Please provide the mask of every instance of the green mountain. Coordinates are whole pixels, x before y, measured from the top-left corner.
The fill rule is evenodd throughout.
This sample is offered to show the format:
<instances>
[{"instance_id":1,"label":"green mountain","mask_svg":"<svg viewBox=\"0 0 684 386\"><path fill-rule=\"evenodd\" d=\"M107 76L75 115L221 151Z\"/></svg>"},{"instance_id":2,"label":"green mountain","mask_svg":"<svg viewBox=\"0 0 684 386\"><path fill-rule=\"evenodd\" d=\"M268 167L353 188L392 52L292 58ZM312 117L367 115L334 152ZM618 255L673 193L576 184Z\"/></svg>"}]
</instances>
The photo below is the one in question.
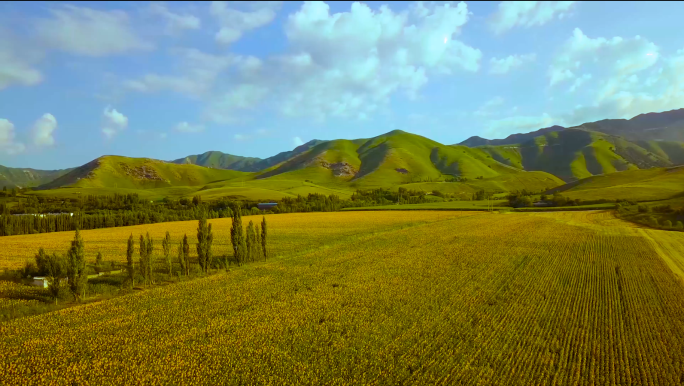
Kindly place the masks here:
<instances>
[{"instance_id":1,"label":"green mountain","mask_svg":"<svg viewBox=\"0 0 684 386\"><path fill-rule=\"evenodd\" d=\"M540 129L536 131L528 133L510 135L504 139L498 139L490 140L477 136L473 136L458 144L463 146L473 147L489 145L493 146L517 144L526 142L536 137L547 133L565 130L564 127L555 125L547 128Z\"/></svg>"},{"instance_id":2,"label":"green mountain","mask_svg":"<svg viewBox=\"0 0 684 386\"><path fill-rule=\"evenodd\" d=\"M684 143L652 141L642 141L630 142L621 137L592 131L571 128L560 131L547 133L520 144L500 146L483 146L475 148L484 151L498 161L516 168L529 171L546 171L568 182L597 175L627 170L671 166L684 163Z\"/></svg>"},{"instance_id":3,"label":"green mountain","mask_svg":"<svg viewBox=\"0 0 684 386\"><path fill-rule=\"evenodd\" d=\"M572 199L578 198L588 200L611 199L620 199L642 201L666 200L684 196L684 166L675 166L677 167L656 168L641 170L631 170L590 177L551 189L549 193L559 192Z\"/></svg>"},{"instance_id":4,"label":"green mountain","mask_svg":"<svg viewBox=\"0 0 684 386\"><path fill-rule=\"evenodd\" d=\"M268 179L273 178L307 180L320 185L350 186L354 188L389 187L454 177L464 177L468 179L486 179L514 175L524 184L525 179L534 175L535 185L539 182L539 174L529 173L495 160L485 150L463 146L447 146L421 136L396 130L370 139L347 140L341 139L321 143L300 154L257 174L256 179ZM547 187L561 185L562 181L551 175L542 172Z\"/></svg>"},{"instance_id":5,"label":"green mountain","mask_svg":"<svg viewBox=\"0 0 684 386\"><path fill-rule=\"evenodd\" d=\"M27 168L12 168L0 166L0 188L5 187L9 188L20 187L35 187L50 182L74 169L52 170L39 170Z\"/></svg>"},{"instance_id":6,"label":"green mountain","mask_svg":"<svg viewBox=\"0 0 684 386\"><path fill-rule=\"evenodd\" d=\"M261 158L237 156L216 151L209 151L199 155L190 155L184 158L178 159L170 162L176 164L189 164L196 165L218 169L225 169L243 171L256 171L260 170L254 167L255 163L262 161Z\"/></svg>"},{"instance_id":7,"label":"green mountain","mask_svg":"<svg viewBox=\"0 0 684 386\"><path fill-rule=\"evenodd\" d=\"M249 175L248 173L229 170L215 169L188 164L180 165L144 158L133 158L117 156L103 156L71 171L48 183L38 186L39 190L53 189L64 187L101 188L138 189L150 189L177 186L201 186L212 182L232 179Z\"/></svg>"},{"instance_id":8,"label":"green mountain","mask_svg":"<svg viewBox=\"0 0 684 386\"><path fill-rule=\"evenodd\" d=\"M326 142L321 140L313 140L295 148L294 150L282 152L274 156L264 159L253 157L245 157L228 154L217 151L211 151L198 155L190 155L184 158L179 159L169 162L177 164L189 164L220 169L234 170L248 172L255 172L260 171L285 161L290 158L303 152L320 143Z\"/></svg>"},{"instance_id":9,"label":"green mountain","mask_svg":"<svg viewBox=\"0 0 684 386\"><path fill-rule=\"evenodd\" d=\"M585 123L575 128L601 132L606 134L617 135L633 141L673 141L684 142L684 109L679 109L658 113L651 113L639 115L628 120L622 119L608 119L590 123Z\"/></svg>"}]
</instances>

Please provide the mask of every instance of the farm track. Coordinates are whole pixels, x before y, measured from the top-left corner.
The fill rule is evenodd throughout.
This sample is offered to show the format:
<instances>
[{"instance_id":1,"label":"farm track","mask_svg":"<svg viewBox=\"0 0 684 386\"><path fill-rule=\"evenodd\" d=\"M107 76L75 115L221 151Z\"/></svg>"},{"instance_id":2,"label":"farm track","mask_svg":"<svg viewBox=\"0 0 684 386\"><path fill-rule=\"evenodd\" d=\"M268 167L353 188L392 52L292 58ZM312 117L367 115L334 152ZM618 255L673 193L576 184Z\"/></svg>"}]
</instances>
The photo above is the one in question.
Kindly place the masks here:
<instances>
[{"instance_id":1,"label":"farm track","mask_svg":"<svg viewBox=\"0 0 684 386\"><path fill-rule=\"evenodd\" d=\"M642 232L650 232L620 221L607 212L448 215L432 212L396 216L389 212L312 215L279 215L290 221L268 223L287 248L299 248L297 252L202 279L154 289L111 300L0 324L0 380L13 384L40 385L206 384L447 385L680 385L684 379L684 286ZM659 233L647 233L657 241L665 237Z\"/></svg>"}]
</instances>

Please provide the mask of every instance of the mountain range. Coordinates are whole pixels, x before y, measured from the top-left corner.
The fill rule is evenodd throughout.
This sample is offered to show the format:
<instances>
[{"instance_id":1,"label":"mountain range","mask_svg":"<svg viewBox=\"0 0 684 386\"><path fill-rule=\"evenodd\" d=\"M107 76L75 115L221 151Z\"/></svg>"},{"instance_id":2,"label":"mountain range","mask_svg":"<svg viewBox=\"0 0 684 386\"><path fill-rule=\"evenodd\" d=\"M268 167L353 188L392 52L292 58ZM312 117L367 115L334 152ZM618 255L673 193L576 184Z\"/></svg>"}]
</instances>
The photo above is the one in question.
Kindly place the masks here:
<instances>
[{"instance_id":1,"label":"mountain range","mask_svg":"<svg viewBox=\"0 0 684 386\"><path fill-rule=\"evenodd\" d=\"M421 136L397 130L376 137L364 139L313 140L286 152L267 158L244 157L213 151L169 161L113 156L104 156L76 168L51 171L0 167L0 186L30 186L40 190L51 190L70 187L103 191L114 189L166 189L164 194L218 194L242 187L273 192L274 197L309 191L349 192L359 188L406 186L432 189L437 182L456 177L468 181L460 188L463 194L482 188L491 188L502 191L520 189L548 189L589 177L622 171L674 166L684 164L684 109L659 113L642 114L631 119L612 119L588 123L568 128L554 126L527 133L512 135L504 139L488 139L472 137L456 145L445 145ZM454 189L441 185L436 188Z\"/></svg>"}]
</instances>

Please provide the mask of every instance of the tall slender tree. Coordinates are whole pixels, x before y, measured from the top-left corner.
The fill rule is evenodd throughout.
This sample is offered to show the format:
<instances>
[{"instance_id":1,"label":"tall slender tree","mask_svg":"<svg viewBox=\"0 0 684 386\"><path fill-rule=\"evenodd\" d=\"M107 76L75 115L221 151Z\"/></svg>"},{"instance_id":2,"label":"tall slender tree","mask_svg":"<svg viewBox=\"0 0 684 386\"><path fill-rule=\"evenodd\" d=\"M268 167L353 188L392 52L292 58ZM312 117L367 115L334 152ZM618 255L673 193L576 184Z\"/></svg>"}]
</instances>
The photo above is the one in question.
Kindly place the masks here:
<instances>
[{"instance_id":1,"label":"tall slender tree","mask_svg":"<svg viewBox=\"0 0 684 386\"><path fill-rule=\"evenodd\" d=\"M182 240L178 245L177 251L177 255L180 268L180 275L184 275L186 271L185 268L185 260L183 256Z\"/></svg>"},{"instance_id":2,"label":"tall slender tree","mask_svg":"<svg viewBox=\"0 0 684 386\"><path fill-rule=\"evenodd\" d=\"M154 246L153 241L150 236L148 231L146 234L146 263L148 282L154 285L153 268L154 261L153 258L153 254Z\"/></svg>"},{"instance_id":3,"label":"tall slender tree","mask_svg":"<svg viewBox=\"0 0 684 386\"><path fill-rule=\"evenodd\" d=\"M84 254L84 242L80 235L79 229L76 229L74 240L71 242L71 246L67 253L68 266L67 267L67 276L70 288L74 296L75 300L80 301L85 297L85 292L87 284L86 265Z\"/></svg>"},{"instance_id":4,"label":"tall slender tree","mask_svg":"<svg viewBox=\"0 0 684 386\"><path fill-rule=\"evenodd\" d=\"M266 220L264 215L263 218L261 225L261 231L262 229L261 236L261 240L262 252L265 259L268 258L267 249L267 225Z\"/></svg>"},{"instance_id":5,"label":"tall slender tree","mask_svg":"<svg viewBox=\"0 0 684 386\"><path fill-rule=\"evenodd\" d=\"M170 255L171 251L171 238L170 234L167 230L165 236L165 237L162 242L162 246L165 260L166 267L168 271L168 274L171 275L172 273L172 263Z\"/></svg>"},{"instance_id":6,"label":"tall slender tree","mask_svg":"<svg viewBox=\"0 0 684 386\"><path fill-rule=\"evenodd\" d=\"M140 257L139 262L139 270L143 277L143 281L145 285L148 284L148 278L147 271L148 273L147 264L147 260L146 256L147 252L147 246L144 238L141 233L139 240L139 253Z\"/></svg>"},{"instance_id":7,"label":"tall slender tree","mask_svg":"<svg viewBox=\"0 0 684 386\"><path fill-rule=\"evenodd\" d=\"M127 250L127 268L128 280L130 284L131 289L133 288L135 279L135 272L133 259L134 249L134 239L132 233L128 239Z\"/></svg>"},{"instance_id":8,"label":"tall slender tree","mask_svg":"<svg viewBox=\"0 0 684 386\"><path fill-rule=\"evenodd\" d=\"M197 237L198 241L197 246L198 260L201 268L204 273L207 273L213 258L211 249L213 240L212 227L211 223L207 225L206 211L202 209L202 211L197 230Z\"/></svg>"},{"instance_id":9,"label":"tall slender tree","mask_svg":"<svg viewBox=\"0 0 684 386\"><path fill-rule=\"evenodd\" d=\"M182 251L184 261L185 271L186 276L189 276L190 272L190 248L187 235L186 233L183 238Z\"/></svg>"},{"instance_id":10,"label":"tall slender tree","mask_svg":"<svg viewBox=\"0 0 684 386\"><path fill-rule=\"evenodd\" d=\"M232 218L231 237L231 241L233 248L233 255L235 260L238 265L242 265L245 261L246 255L245 257L246 250L242 222L241 214L242 210L238 204L233 212Z\"/></svg>"},{"instance_id":11,"label":"tall slender tree","mask_svg":"<svg viewBox=\"0 0 684 386\"><path fill-rule=\"evenodd\" d=\"M62 276L66 273L64 258L54 253L51 255L46 255L45 260L45 265L48 282L48 289L56 304L62 289Z\"/></svg>"},{"instance_id":12,"label":"tall slender tree","mask_svg":"<svg viewBox=\"0 0 684 386\"><path fill-rule=\"evenodd\" d=\"M252 221L250 219L250 221L246 229L246 243L247 257L246 261L254 261L255 257L253 251L254 253L254 226Z\"/></svg>"}]
</instances>

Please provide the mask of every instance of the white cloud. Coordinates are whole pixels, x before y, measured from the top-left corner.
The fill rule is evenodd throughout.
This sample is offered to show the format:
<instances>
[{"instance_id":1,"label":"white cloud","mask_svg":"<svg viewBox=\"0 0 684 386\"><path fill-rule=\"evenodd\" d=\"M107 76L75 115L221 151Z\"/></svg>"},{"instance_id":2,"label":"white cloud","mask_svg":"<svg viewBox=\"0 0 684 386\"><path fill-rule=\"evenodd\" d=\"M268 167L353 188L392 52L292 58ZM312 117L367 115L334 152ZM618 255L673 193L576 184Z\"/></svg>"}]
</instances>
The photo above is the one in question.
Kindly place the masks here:
<instances>
[{"instance_id":1,"label":"white cloud","mask_svg":"<svg viewBox=\"0 0 684 386\"><path fill-rule=\"evenodd\" d=\"M230 2L230 8L228 2L224 1L213 1L210 6L210 12L219 22L221 27L215 36L217 42L223 44L230 44L235 42L240 39L245 32L264 26L273 21L282 2L278 1L250 2Z\"/></svg>"},{"instance_id":2,"label":"white cloud","mask_svg":"<svg viewBox=\"0 0 684 386\"><path fill-rule=\"evenodd\" d=\"M25 150L25 146L23 143L15 141L15 129L13 123L6 119L0 119L0 150L7 154L12 155L23 152Z\"/></svg>"},{"instance_id":3,"label":"white cloud","mask_svg":"<svg viewBox=\"0 0 684 386\"><path fill-rule=\"evenodd\" d=\"M203 131L204 131L204 126L197 124L191 124L187 122L184 121L179 123L175 126L174 130L178 132L189 133L197 133Z\"/></svg>"},{"instance_id":4,"label":"white cloud","mask_svg":"<svg viewBox=\"0 0 684 386\"><path fill-rule=\"evenodd\" d=\"M125 129L128 125L128 118L124 115L111 107L107 107L103 112L103 124L102 131L106 138L109 139L113 138L116 134Z\"/></svg>"},{"instance_id":5,"label":"white cloud","mask_svg":"<svg viewBox=\"0 0 684 386\"><path fill-rule=\"evenodd\" d=\"M295 147L303 145L304 143L301 138L297 136L293 138L293 143Z\"/></svg>"},{"instance_id":6,"label":"white cloud","mask_svg":"<svg viewBox=\"0 0 684 386\"><path fill-rule=\"evenodd\" d=\"M577 2L573 1L501 1L496 12L492 17L489 24L496 34L501 34L515 27L523 27L527 28L535 26L541 26L551 21L555 17L562 19L565 15L573 6Z\"/></svg>"},{"instance_id":7,"label":"white cloud","mask_svg":"<svg viewBox=\"0 0 684 386\"><path fill-rule=\"evenodd\" d=\"M169 75L147 74L136 80L129 80L124 82L124 87L130 90L141 92L149 92L171 91L195 98L208 97L215 86L220 75L231 70L236 70L238 75L247 80L251 75L261 67L261 60L255 57L229 54L223 55L216 55L204 53L196 49L172 49L171 54L180 60L180 75Z\"/></svg>"},{"instance_id":8,"label":"white cloud","mask_svg":"<svg viewBox=\"0 0 684 386\"><path fill-rule=\"evenodd\" d=\"M494 57L490 59L490 68L489 72L492 74L506 74L511 70L522 65L527 62L532 62L536 60L536 54L532 54L516 55L510 55L506 58L498 59Z\"/></svg>"},{"instance_id":9,"label":"white cloud","mask_svg":"<svg viewBox=\"0 0 684 386\"><path fill-rule=\"evenodd\" d=\"M583 74L582 76L575 78L575 80L572 85L567 91L571 93L574 92L585 83L591 79L593 75L586 73L588 74Z\"/></svg>"},{"instance_id":10,"label":"white cloud","mask_svg":"<svg viewBox=\"0 0 684 386\"><path fill-rule=\"evenodd\" d=\"M57 8L51 9L52 18L37 19L33 28L42 41L49 47L71 53L97 57L125 53L131 51L152 49L152 45L141 38L132 30L127 13L119 10L104 11L64 4Z\"/></svg>"},{"instance_id":11,"label":"white cloud","mask_svg":"<svg viewBox=\"0 0 684 386\"><path fill-rule=\"evenodd\" d=\"M46 113L34 123L33 130L32 128L33 141L36 146L52 146L55 141L53 136L54 132L57 128L57 123L56 119L52 114Z\"/></svg>"},{"instance_id":12,"label":"white cloud","mask_svg":"<svg viewBox=\"0 0 684 386\"><path fill-rule=\"evenodd\" d=\"M489 116L495 114L497 109L504 103L504 99L500 96L496 96L486 102L472 114L482 117Z\"/></svg>"},{"instance_id":13,"label":"white cloud","mask_svg":"<svg viewBox=\"0 0 684 386\"><path fill-rule=\"evenodd\" d=\"M31 86L40 83L43 79L42 73L33 66L42 58L43 54L28 46L9 31L0 26L0 90L16 84L16 85Z\"/></svg>"},{"instance_id":14,"label":"white cloud","mask_svg":"<svg viewBox=\"0 0 684 386\"><path fill-rule=\"evenodd\" d=\"M201 20L196 16L189 14L180 14L171 12L163 2L154 2L150 4L150 11L152 14L160 16L166 20L166 33L174 35L185 30L201 29Z\"/></svg>"},{"instance_id":15,"label":"white cloud","mask_svg":"<svg viewBox=\"0 0 684 386\"><path fill-rule=\"evenodd\" d=\"M545 114L538 116L515 116L497 120L494 120L489 123L484 133L486 138L504 138L511 134L520 133L524 133L551 126L557 124L552 117L545 113Z\"/></svg>"},{"instance_id":16,"label":"white cloud","mask_svg":"<svg viewBox=\"0 0 684 386\"><path fill-rule=\"evenodd\" d=\"M550 66L548 73L550 79L549 84L553 86L566 80L574 79L578 76L576 72L589 65L599 65L610 70L610 76L620 81L625 77L648 68L655 64L659 57L659 48L653 43L639 36L629 39L618 37L607 39L602 37L592 38L587 37L579 28L575 28L573 36L566 41Z\"/></svg>"}]
</instances>

